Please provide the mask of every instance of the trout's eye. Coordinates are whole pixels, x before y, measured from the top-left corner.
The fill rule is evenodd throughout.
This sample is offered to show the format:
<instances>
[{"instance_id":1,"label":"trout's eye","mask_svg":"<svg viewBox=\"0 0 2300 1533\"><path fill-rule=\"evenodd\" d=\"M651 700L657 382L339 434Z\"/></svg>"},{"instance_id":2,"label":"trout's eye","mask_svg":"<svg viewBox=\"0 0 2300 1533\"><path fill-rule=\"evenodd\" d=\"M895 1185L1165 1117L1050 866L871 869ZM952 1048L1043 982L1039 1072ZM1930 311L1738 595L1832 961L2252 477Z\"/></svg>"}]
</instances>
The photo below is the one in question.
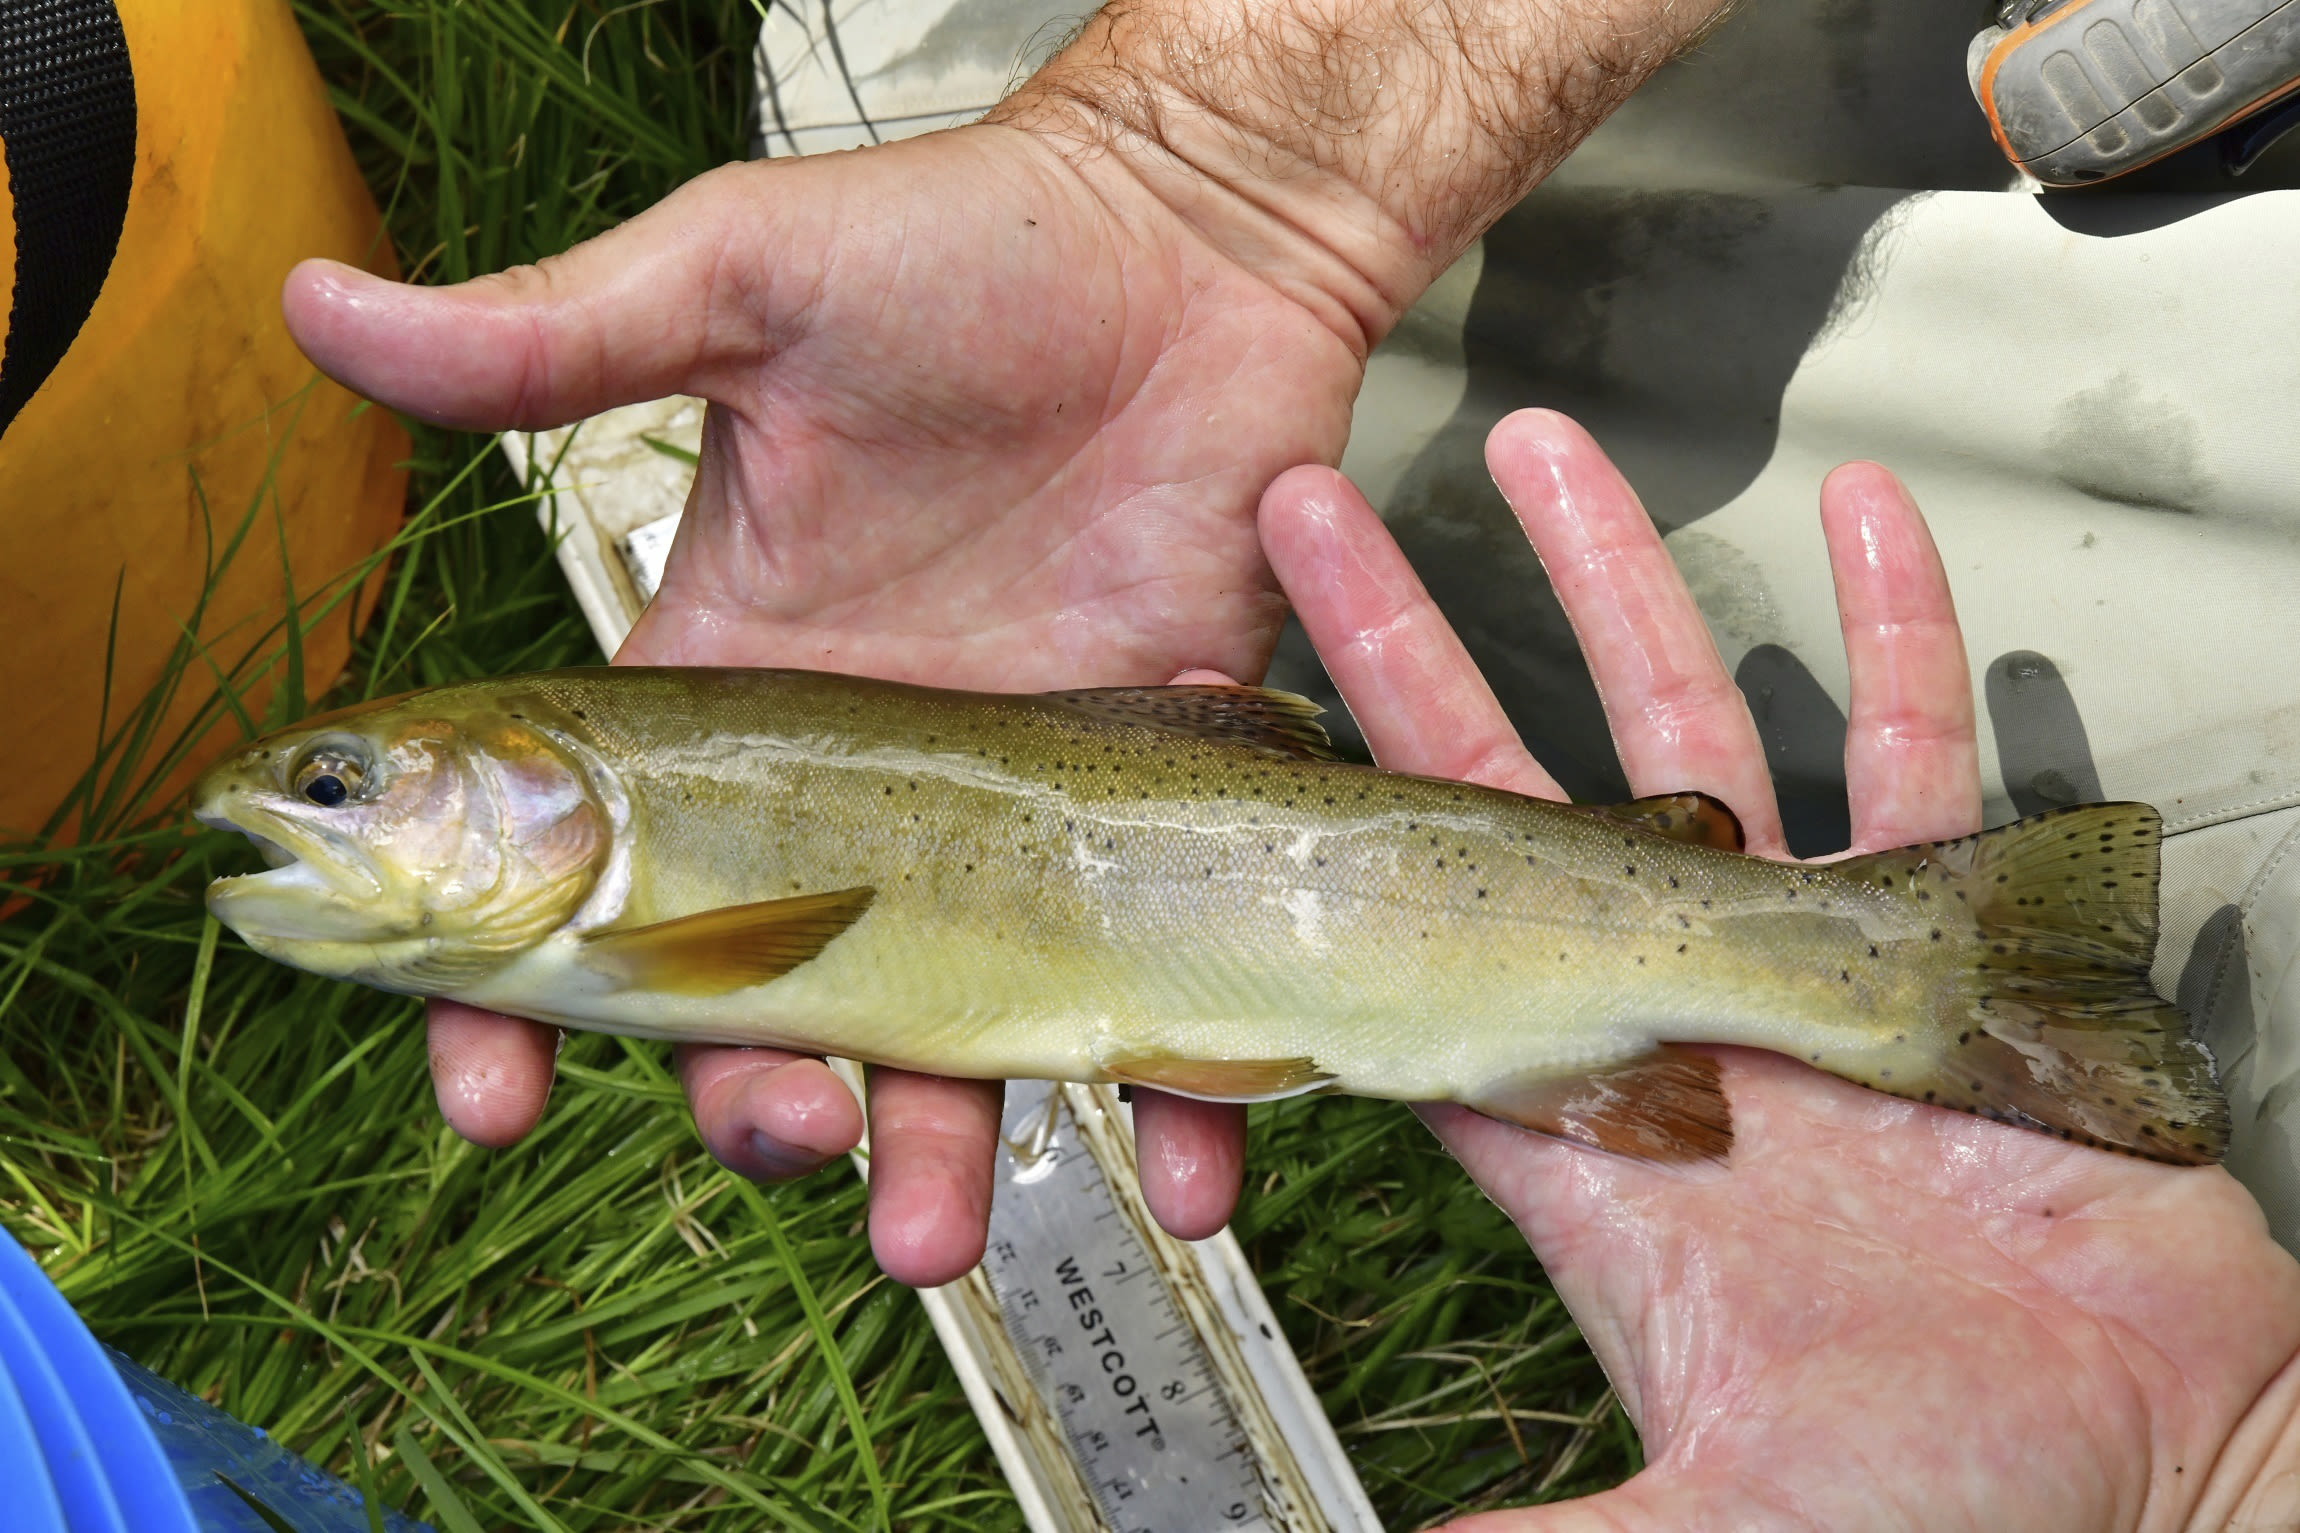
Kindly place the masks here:
<instances>
[{"instance_id":1,"label":"trout's eye","mask_svg":"<svg viewBox=\"0 0 2300 1533\"><path fill-rule=\"evenodd\" d=\"M314 804L332 808L357 795L368 777L366 764L357 753L339 746L316 746L296 765L291 778L294 791Z\"/></svg>"}]
</instances>

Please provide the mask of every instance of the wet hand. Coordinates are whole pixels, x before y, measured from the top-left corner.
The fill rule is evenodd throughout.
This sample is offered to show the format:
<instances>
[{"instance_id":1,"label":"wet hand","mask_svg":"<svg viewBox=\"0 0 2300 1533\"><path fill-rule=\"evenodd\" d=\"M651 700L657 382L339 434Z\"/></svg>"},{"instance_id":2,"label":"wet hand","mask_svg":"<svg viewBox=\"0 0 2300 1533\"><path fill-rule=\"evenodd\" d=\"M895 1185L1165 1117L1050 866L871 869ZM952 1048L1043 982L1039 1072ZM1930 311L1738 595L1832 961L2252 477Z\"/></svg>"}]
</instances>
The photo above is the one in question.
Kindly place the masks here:
<instances>
[{"instance_id":1,"label":"wet hand","mask_svg":"<svg viewBox=\"0 0 2300 1533\"><path fill-rule=\"evenodd\" d=\"M1283 614L1253 530L1257 495L1285 467L1339 456L1366 344L1205 239L1106 159L1075 163L1028 131L987 125L846 155L734 166L703 177L637 220L545 264L446 289L407 288L314 262L291 277L285 303L299 341L327 371L365 393L430 420L477 428L554 426L621 403L687 391L711 400L697 481L658 596L617 657L619 663L785 665L995 691L1162 682L1195 665L1258 677ZM919 1286L949 1281L978 1260L986 1230L999 1086L878 1071L871 1091L873 1248L888 1273ZM773 1050L694 1049L678 1060L703 1138L723 1164L758 1179L799 1175L855 1145L864 1115L822 1063ZM548 1094L556 1035L549 1029L443 1002L430 1017L440 1107L458 1132L484 1145L509 1145L534 1127ZM1166 1227L1192 1239L1220 1228L1238 1192L1243 1113L1143 1093L1138 1106L1146 1194Z\"/></svg>"},{"instance_id":2,"label":"wet hand","mask_svg":"<svg viewBox=\"0 0 2300 1533\"><path fill-rule=\"evenodd\" d=\"M1523 1231L1594 1348L1644 1439L1647 1469L1616 1490L1577 1503L1479 1516L1455 1526L1497 1532L1714 1528L2108 1531L2300 1525L2300 1266L2268 1239L2260 1209L2225 1172L2145 1163L1864 1091L1770 1053L1718 1050L1738 1132L1727 1168L1663 1169L1565 1145L1448 1105L1423 1109L1425 1119ZM1737 809L1754 853L1787 858L1759 737L1694 605L1634 495L1583 431L1560 415L1528 410L1501 423L1487 444L1489 465L1536 547L1582 643L1635 794L1701 789ZM1855 463L1829 476L1820 499L1852 679L1846 757L1855 851L1958 836L1981 824L1969 672L1940 561L1908 495L1882 468ZM1302 468L1274 484L1260 510L1264 547L1382 764L1557 798L1378 520L1340 475Z\"/></svg>"}]
</instances>

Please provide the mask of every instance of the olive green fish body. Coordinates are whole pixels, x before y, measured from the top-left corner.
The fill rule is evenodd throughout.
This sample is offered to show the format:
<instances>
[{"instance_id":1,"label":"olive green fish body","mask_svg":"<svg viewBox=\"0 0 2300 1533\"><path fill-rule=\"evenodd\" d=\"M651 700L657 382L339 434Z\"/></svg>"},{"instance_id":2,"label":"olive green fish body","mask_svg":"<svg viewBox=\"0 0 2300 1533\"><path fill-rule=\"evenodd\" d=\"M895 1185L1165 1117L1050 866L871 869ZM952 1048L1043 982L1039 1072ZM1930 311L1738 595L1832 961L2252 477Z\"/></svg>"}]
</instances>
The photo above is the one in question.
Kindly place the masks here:
<instances>
[{"instance_id":1,"label":"olive green fish body","mask_svg":"<svg viewBox=\"0 0 2300 1533\"><path fill-rule=\"evenodd\" d=\"M487 792L502 803L541 793L566 812L535 840L552 869L590 845L589 876L512 903L564 911L548 932L478 960L414 957L428 929L443 956L465 938L411 915L397 928L398 984L568 1026L678 1039L781 1044L949 1075L1131 1081L1238 1099L1321 1088L1410 1100L1451 1100L1635 1154L1679 1143L1672 1121L1625 1139L1609 1116L1673 1118L1715 1082L1661 1044L1732 1043L1772 1049L1878 1088L2172 1159L2210 1158L2223 1132L2207 1060L2144 982L2154 931L2155 816L2143 806L2104 806L1941 845L1812 868L1773 863L1714 846L1718 810L1693 799L1613 814L1329 761L1297 701L1243 689L1125 689L1034 697L962 694L799 672L596 670L445 687L385 706L358 733L401 732L368 754L441 760L466 730L525 774ZM326 729L274 747L270 772L308 775L326 743ZM2071 1027L2093 1028L2073 1075L2059 1065ZM238 824L212 781L202 817ZM2132 1104L2164 1071L2163 1111ZM554 759L581 781L578 795L549 773ZM350 961L279 954L336 973ZM1600 1102L1575 1083L1614 1081Z\"/></svg>"}]
</instances>

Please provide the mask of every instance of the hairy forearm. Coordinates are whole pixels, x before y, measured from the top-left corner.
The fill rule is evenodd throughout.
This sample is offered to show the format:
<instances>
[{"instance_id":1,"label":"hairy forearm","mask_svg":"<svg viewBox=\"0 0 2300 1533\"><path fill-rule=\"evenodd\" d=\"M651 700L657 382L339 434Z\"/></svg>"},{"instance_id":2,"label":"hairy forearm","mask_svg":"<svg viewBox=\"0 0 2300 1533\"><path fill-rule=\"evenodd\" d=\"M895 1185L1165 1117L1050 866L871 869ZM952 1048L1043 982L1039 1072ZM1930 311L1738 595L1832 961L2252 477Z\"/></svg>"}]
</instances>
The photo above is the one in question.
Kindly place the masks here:
<instances>
[{"instance_id":1,"label":"hairy forearm","mask_svg":"<svg viewBox=\"0 0 2300 1533\"><path fill-rule=\"evenodd\" d=\"M1731 0L1110 0L1073 42L992 113L992 119L1052 135L1084 159L1108 154L1235 257L1264 266L1368 345L1499 214L1534 185L1654 69L1714 22Z\"/></svg>"}]
</instances>

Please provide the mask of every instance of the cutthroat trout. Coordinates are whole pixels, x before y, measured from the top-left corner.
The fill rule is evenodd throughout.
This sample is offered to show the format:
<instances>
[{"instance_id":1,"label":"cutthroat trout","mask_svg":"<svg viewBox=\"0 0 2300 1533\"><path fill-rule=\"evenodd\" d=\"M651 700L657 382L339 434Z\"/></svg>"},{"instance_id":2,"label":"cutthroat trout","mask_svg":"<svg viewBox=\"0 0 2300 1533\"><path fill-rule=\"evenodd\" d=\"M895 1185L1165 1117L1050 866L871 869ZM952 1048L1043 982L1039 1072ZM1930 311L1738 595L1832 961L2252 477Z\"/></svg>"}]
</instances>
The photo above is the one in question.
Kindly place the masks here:
<instances>
[{"instance_id":1,"label":"cutthroat trout","mask_svg":"<svg viewBox=\"0 0 2300 1533\"><path fill-rule=\"evenodd\" d=\"M1684 1043L1769 1048L1874 1089L2172 1163L2209 1163L2224 1153L2228 1118L2207 1054L2147 979L2155 943L2159 818L2139 803L2067 808L1975 836L1809 867L1744 856L1731 812L1696 793L1594 809L1337 762L1306 700L1253 688L1169 687L985 696L798 671L593 669L448 685L324 716L239 749L196 786L197 818L254 839L273 870L214 882L208 908L259 952L313 972L583 1029L825 1052L944 1075L1128 1082L1213 1100L1264 1100L1318 1089L1405 1100L1445 1100L1596 1148L1660 1161L1722 1157L1732 1133L1714 1062Z\"/></svg>"}]
</instances>

